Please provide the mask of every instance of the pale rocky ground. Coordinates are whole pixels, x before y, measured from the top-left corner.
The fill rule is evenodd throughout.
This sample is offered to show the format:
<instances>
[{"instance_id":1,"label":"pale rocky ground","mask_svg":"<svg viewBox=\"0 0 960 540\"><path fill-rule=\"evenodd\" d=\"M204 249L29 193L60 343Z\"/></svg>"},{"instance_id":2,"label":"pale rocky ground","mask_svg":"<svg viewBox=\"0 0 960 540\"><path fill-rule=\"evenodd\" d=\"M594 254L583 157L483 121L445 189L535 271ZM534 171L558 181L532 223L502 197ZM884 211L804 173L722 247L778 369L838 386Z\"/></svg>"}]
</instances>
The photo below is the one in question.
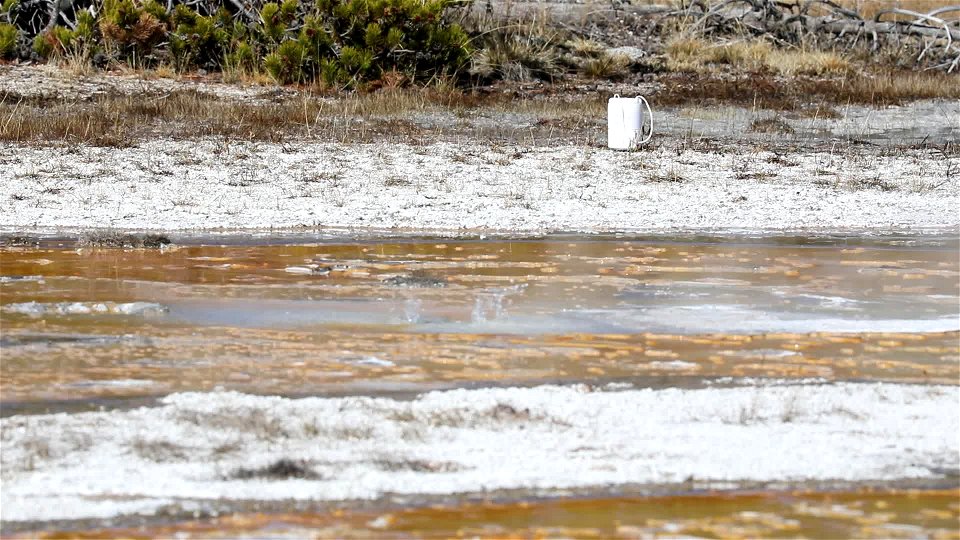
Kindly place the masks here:
<instances>
[{"instance_id":1,"label":"pale rocky ground","mask_svg":"<svg viewBox=\"0 0 960 540\"><path fill-rule=\"evenodd\" d=\"M934 159L922 150L886 157L840 152L818 152L784 157L768 152L720 153L664 149L627 153L589 147L491 147L476 143L417 146L398 144L302 144L291 151L282 145L205 141L155 141L124 149L81 147L60 149L0 145L0 223L6 229L106 227L169 230L228 228L348 227L516 231L651 231L700 229L775 230L834 229L917 230L958 226L960 158Z\"/></svg>"},{"instance_id":2,"label":"pale rocky ground","mask_svg":"<svg viewBox=\"0 0 960 540\"><path fill-rule=\"evenodd\" d=\"M35 98L84 101L111 94L137 95L141 94L154 95L177 90L191 89L222 98L252 101L266 101L297 95L296 91L288 88L269 86L223 84L214 82L199 83L189 78L179 79L149 76L133 71L126 73L106 73L93 70L84 74L72 73L52 64L0 66L0 96L5 92L13 92L26 98Z\"/></svg>"},{"instance_id":3,"label":"pale rocky ground","mask_svg":"<svg viewBox=\"0 0 960 540\"><path fill-rule=\"evenodd\" d=\"M412 401L364 397L291 399L224 392L172 394L157 407L61 415L17 416L0 420L4 444L2 501L7 522L111 517L122 514L152 514L161 509L200 510L234 501L370 500L389 494L403 496L520 490L578 489L590 486L680 484L696 477L701 489L727 489L745 482L934 479L957 471L958 388L950 386L867 383L773 383L752 386L690 390L613 388L593 389L585 385L463 390L422 394ZM277 478L269 466L282 457L303 468L294 478Z\"/></svg>"}]
</instances>

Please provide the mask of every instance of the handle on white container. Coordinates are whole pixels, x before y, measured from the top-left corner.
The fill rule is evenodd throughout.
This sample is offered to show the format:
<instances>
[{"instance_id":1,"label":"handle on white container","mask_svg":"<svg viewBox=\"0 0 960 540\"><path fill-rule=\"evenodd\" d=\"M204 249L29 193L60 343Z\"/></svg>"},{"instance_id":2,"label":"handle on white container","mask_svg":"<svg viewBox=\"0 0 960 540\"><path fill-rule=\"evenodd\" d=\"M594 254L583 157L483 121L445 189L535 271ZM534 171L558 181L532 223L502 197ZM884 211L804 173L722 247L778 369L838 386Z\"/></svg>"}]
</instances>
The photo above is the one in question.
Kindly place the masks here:
<instances>
[{"instance_id":1,"label":"handle on white container","mask_svg":"<svg viewBox=\"0 0 960 540\"><path fill-rule=\"evenodd\" d=\"M649 131L645 139L639 142L638 144L645 144L651 140L654 128L652 111L650 106L646 99L642 96L638 96L635 98L643 103L648 112L648 116L650 125Z\"/></svg>"},{"instance_id":2,"label":"handle on white container","mask_svg":"<svg viewBox=\"0 0 960 540\"><path fill-rule=\"evenodd\" d=\"M648 112L649 124L650 124L649 131L645 139L634 144L645 144L651 140L654 128L652 110L647 100L642 96L637 95L635 99L642 102ZM621 124L625 124L625 113L623 108L620 109L621 115ZM614 94L613 98L620 98L620 94ZM642 131L642 125L641 127L641 133Z\"/></svg>"}]
</instances>

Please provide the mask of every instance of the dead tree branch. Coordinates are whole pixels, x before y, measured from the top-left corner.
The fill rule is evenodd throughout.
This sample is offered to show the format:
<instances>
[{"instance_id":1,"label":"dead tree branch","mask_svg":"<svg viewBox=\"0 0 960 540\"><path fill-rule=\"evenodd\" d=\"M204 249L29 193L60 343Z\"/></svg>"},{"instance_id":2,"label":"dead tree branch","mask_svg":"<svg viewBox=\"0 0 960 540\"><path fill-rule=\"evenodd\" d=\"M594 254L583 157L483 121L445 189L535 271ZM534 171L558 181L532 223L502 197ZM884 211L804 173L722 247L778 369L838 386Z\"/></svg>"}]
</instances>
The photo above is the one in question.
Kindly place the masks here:
<instances>
[{"instance_id":1,"label":"dead tree branch","mask_svg":"<svg viewBox=\"0 0 960 540\"><path fill-rule=\"evenodd\" d=\"M686 36L717 34L742 34L743 30L779 41L794 44L818 43L832 45L851 35L854 44L866 35L874 50L884 42L901 43L904 38L912 38L920 53L916 58L916 62L936 55L937 67L952 72L960 65L960 20L948 20L942 15L960 11L960 5L943 6L925 13L899 8L880 10L871 20L866 20L858 13L831 0L807 0L803 2L789 3L776 0L726 0L710 5L700 0L694 0L681 9L675 10L667 15L687 18L694 21L683 30ZM905 15L906 19L894 18L890 20L889 15Z\"/></svg>"}]
</instances>

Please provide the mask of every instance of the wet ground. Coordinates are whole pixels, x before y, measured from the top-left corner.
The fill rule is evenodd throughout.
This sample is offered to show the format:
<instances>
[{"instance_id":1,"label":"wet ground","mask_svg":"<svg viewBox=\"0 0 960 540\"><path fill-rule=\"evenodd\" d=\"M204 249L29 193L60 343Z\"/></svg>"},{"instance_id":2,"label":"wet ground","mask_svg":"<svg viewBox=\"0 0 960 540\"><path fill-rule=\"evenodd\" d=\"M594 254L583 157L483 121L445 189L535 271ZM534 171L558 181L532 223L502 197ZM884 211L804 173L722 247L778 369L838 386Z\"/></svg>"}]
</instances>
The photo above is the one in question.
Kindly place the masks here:
<instances>
[{"instance_id":1,"label":"wet ground","mask_svg":"<svg viewBox=\"0 0 960 540\"><path fill-rule=\"evenodd\" d=\"M174 391L224 389L283 395L406 392L480 383L532 385L544 382L642 380L655 385L695 384L702 377L810 377L952 383L957 380L958 280L957 239L941 237L930 239L839 240L840 246L802 239L769 242L734 239L720 243L623 240L464 240L331 242L291 245L178 246L161 250L79 249L69 244L6 248L2 253L4 415L34 405L162 395Z\"/></svg>"},{"instance_id":2,"label":"wet ground","mask_svg":"<svg viewBox=\"0 0 960 540\"><path fill-rule=\"evenodd\" d=\"M957 538L958 490L889 492L868 490L849 493L795 492L750 492L739 494L703 493L681 496L638 498L609 498L535 501L517 504L471 503L455 506L420 507L387 512L351 512L246 514L180 523L173 527L94 529L77 536L82 538L161 537L179 534L187 538L229 538L242 534L263 538L566 538L616 539L693 537L708 538L795 538L799 537L888 538Z\"/></svg>"},{"instance_id":3,"label":"wet ground","mask_svg":"<svg viewBox=\"0 0 960 540\"><path fill-rule=\"evenodd\" d=\"M9 241L0 252L2 416L88 411L156 404L156 399L175 392L225 390L284 396L381 396L405 400L427 390L582 383L595 387L710 389L747 380L854 381L956 385L960 374L960 240L954 235L915 237L615 237L338 239L304 236L297 238L183 237L161 250L81 247L71 240ZM765 490L755 494L713 492L685 498L645 499L594 497L571 501L492 502L430 509L410 499L387 513L355 508L270 515L243 514L179 526L197 535L227 531L300 536L307 530L332 537L352 534L532 536L644 536L657 533L720 536L876 536L957 535L957 490L909 492L880 484L876 492L849 487L836 494ZM139 534L165 536L171 531L161 518ZM94 531L106 525L87 522L82 527ZM90 534L105 536L128 534L107 530ZM953 486L949 479L924 485Z\"/></svg>"}]
</instances>

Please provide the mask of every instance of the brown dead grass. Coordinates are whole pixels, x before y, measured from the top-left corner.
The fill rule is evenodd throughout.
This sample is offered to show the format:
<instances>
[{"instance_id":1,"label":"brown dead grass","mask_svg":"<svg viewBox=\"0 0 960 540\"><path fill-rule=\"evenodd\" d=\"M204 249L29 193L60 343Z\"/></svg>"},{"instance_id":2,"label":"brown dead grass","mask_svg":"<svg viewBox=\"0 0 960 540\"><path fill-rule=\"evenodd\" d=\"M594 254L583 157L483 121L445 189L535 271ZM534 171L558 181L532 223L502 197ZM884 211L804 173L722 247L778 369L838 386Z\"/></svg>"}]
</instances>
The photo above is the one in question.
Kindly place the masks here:
<instances>
[{"instance_id":1,"label":"brown dead grass","mask_svg":"<svg viewBox=\"0 0 960 540\"><path fill-rule=\"evenodd\" d=\"M755 74L747 76L724 77L711 74L671 74L662 78L663 88L654 95L658 106L677 106L691 103L728 104L776 110L804 110L813 107L828 110L833 106L850 104L884 106L922 99L960 99L960 76L931 72L893 71L869 75L857 74L831 78L803 77L785 78L768 74Z\"/></svg>"},{"instance_id":2,"label":"brown dead grass","mask_svg":"<svg viewBox=\"0 0 960 540\"><path fill-rule=\"evenodd\" d=\"M879 104L893 104L909 100L942 98L953 99L960 99L960 75L950 75L934 72L898 72L889 77L882 74L871 76L857 76L844 80L836 91L836 96L840 102L862 102Z\"/></svg>"},{"instance_id":3,"label":"brown dead grass","mask_svg":"<svg viewBox=\"0 0 960 540\"><path fill-rule=\"evenodd\" d=\"M846 74L852 70L849 60L834 52L796 49L778 49L766 41L758 39L733 41L724 43L713 43L697 38L674 37L666 43L666 65L670 71L704 73L725 69L737 72L766 72L789 76L804 75L813 75L817 76Z\"/></svg>"},{"instance_id":4,"label":"brown dead grass","mask_svg":"<svg viewBox=\"0 0 960 540\"><path fill-rule=\"evenodd\" d=\"M224 100L194 91L176 91L166 95L148 97L134 96L111 96L88 103L60 102L24 103L10 96L0 102L0 140L12 142L51 141L64 141L114 147L130 146L142 139L155 136L186 138L217 136L233 139L281 141L290 137L348 135L351 120L379 115L395 114L421 109L429 105L431 97L425 92L381 94L376 97L361 96L328 103L322 98L311 97L266 105Z\"/></svg>"},{"instance_id":5,"label":"brown dead grass","mask_svg":"<svg viewBox=\"0 0 960 540\"><path fill-rule=\"evenodd\" d=\"M333 99L312 95L266 104L223 99L189 90L154 96L117 95L86 102L28 99L12 94L0 95L0 141L19 143L49 143L62 142L110 147L129 147L141 141L159 137L190 139L210 137L282 143L288 140L318 140L340 142L360 142L389 141L413 143L430 142L443 134L498 139L519 137L526 128L503 123L489 122L480 127L465 125L454 119L462 118L466 124L482 115L476 111L481 109L491 114L506 112L535 116L544 122L537 127L538 136L565 137L582 126L583 122L605 114L605 96L574 102L562 99L515 99L513 94L469 92L448 88L388 90ZM414 122L414 113L423 120Z\"/></svg>"},{"instance_id":6,"label":"brown dead grass","mask_svg":"<svg viewBox=\"0 0 960 540\"><path fill-rule=\"evenodd\" d=\"M613 55L602 53L595 57L586 59L582 63L579 70L580 74L591 79L620 80L626 77L630 72L630 59L623 55Z\"/></svg>"},{"instance_id":7,"label":"brown dead grass","mask_svg":"<svg viewBox=\"0 0 960 540\"><path fill-rule=\"evenodd\" d=\"M750 125L749 128L750 132L759 133L789 134L794 132L794 129L784 120L777 116L772 117L760 118L754 120Z\"/></svg>"},{"instance_id":8,"label":"brown dead grass","mask_svg":"<svg viewBox=\"0 0 960 540\"><path fill-rule=\"evenodd\" d=\"M114 95L87 102L66 102L48 99L30 99L9 93L0 95L0 142L48 144L69 143L123 148L160 137L177 139L216 138L284 143L295 139L351 143L386 141L416 144L467 138L546 144L559 141L592 141L585 134L594 133L605 117L607 92L592 92L585 96L581 87L552 87L546 94L516 86L468 92L446 87L386 90L335 98L309 95L266 104L218 98L189 89L153 96ZM835 105L856 104L883 106L918 99L960 99L960 76L928 72L890 72L873 75L850 74L840 77L783 76L762 72L740 77L709 72L662 74L659 87L651 97L657 107L697 104L727 104L791 112L802 117L806 111L827 115ZM763 56L743 49L731 49L724 53L731 61L744 62ZM521 122L491 120L505 114L527 119Z\"/></svg>"}]
</instances>

